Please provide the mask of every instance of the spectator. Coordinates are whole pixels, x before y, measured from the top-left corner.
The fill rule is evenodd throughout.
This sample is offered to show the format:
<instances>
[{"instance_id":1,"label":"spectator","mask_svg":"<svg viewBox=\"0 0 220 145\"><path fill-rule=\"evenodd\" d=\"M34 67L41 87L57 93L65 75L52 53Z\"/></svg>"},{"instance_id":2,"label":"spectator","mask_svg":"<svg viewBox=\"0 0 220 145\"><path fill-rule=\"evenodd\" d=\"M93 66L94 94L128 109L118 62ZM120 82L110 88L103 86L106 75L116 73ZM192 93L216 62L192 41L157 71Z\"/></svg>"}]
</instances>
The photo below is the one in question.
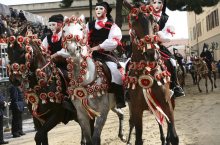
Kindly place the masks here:
<instances>
[{"instance_id":1,"label":"spectator","mask_svg":"<svg viewBox=\"0 0 220 145\"><path fill-rule=\"evenodd\" d=\"M16 19L17 17L17 15L13 8L9 8L11 15L12 18Z\"/></svg>"},{"instance_id":2,"label":"spectator","mask_svg":"<svg viewBox=\"0 0 220 145\"><path fill-rule=\"evenodd\" d=\"M8 144L9 142L8 141L4 141L3 132L3 120L4 110L6 106L5 98L1 93L0 95L0 144Z\"/></svg>"},{"instance_id":3,"label":"spectator","mask_svg":"<svg viewBox=\"0 0 220 145\"><path fill-rule=\"evenodd\" d=\"M10 94L11 103L10 108L12 112L12 134L14 138L19 137L22 135L26 135L25 134L22 129L22 114L24 110L24 107L23 94L20 89L21 88L11 85L10 88L9 92Z\"/></svg>"},{"instance_id":4,"label":"spectator","mask_svg":"<svg viewBox=\"0 0 220 145\"><path fill-rule=\"evenodd\" d=\"M23 21L27 20L22 10L20 10L19 15L20 20Z\"/></svg>"}]
</instances>

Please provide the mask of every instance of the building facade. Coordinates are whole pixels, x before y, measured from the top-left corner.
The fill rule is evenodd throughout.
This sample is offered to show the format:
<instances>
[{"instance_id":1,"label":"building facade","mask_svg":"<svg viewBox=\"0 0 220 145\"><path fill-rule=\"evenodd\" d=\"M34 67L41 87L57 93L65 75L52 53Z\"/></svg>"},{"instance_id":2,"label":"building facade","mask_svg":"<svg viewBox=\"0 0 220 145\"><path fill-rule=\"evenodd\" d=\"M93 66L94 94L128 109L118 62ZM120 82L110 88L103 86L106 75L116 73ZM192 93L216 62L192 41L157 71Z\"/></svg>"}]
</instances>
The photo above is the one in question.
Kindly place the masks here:
<instances>
[{"instance_id":1,"label":"building facade","mask_svg":"<svg viewBox=\"0 0 220 145\"><path fill-rule=\"evenodd\" d=\"M220 14L220 4L219 2L216 6L210 7L206 7L204 8L204 12L201 14L197 15L193 12L188 12L187 16L188 21L189 35L189 46L191 49L191 53L193 53L196 55L200 55L201 51L202 53L204 43L208 44L209 48L213 55L215 61L220 60L220 22L219 18Z\"/></svg>"},{"instance_id":2,"label":"building facade","mask_svg":"<svg viewBox=\"0 0 220 145\"><path fill-rule=\"evenodd\" d=\"M60 5L62 3L58 2L39 3L31 4L13 5L12 7L16 9L20 9L34 14L42 16L48 18L52 15L56 14L60 14L59 13L65 16L69 17L73 15L77 16L77 17L83 14L88 22L90 16L89 5L89 1L87 0L74 0L70 8L61 8ZM123 35L128 35L127 12L123 12L124 16L123 17L124 22L122 27L122 31ZM108 2L113 9L112 10L111 14L114 19L116 15L116 0L108 0ZM95 12L94 11L95 5L97 2L97 0L92 0L93 8L93 17L95 16Z\"/></svg>"}]
</instances>

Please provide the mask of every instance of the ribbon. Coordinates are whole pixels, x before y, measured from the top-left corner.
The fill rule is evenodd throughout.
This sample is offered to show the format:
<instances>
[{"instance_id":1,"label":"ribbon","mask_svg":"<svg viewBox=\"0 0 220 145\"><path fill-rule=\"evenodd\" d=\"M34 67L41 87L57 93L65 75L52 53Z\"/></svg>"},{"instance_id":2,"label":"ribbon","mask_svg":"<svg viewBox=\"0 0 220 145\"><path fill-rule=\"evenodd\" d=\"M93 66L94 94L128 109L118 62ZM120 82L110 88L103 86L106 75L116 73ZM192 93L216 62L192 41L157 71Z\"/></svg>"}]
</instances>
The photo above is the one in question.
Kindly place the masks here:
<instances>
[{"instance_id":1,"label":"ribbon","mask_svg":"<svg viewBox=\"0 0 220 145\"><path fill-rule=\"evenodd\" d=\"M52 37L52 41L53 43L58 42L58 34L54 34Z\"/></svg>"},{"instance_id":2,"label":"ribbon","mask_svg":"<svg viewBox=\"0 0 220 145\"><path fill-rule=\"evenodd\" d=\"M104 21L98 21L97 24L98 25L103 28L104 26L105 28L105 23L102 22Z\"/></svg>"},{"instance_id":3,"label":"ribbon","mask_svg":"<svg viewBox=\"0 0 220 145\"><path fill-rule=\"evenodd\" d=\"M175 33L176 32L172 32L168 27L166 31L167 31L168 34L169 32L172 36L173 38L173 36Z\"/></svg>"}]
</instances>

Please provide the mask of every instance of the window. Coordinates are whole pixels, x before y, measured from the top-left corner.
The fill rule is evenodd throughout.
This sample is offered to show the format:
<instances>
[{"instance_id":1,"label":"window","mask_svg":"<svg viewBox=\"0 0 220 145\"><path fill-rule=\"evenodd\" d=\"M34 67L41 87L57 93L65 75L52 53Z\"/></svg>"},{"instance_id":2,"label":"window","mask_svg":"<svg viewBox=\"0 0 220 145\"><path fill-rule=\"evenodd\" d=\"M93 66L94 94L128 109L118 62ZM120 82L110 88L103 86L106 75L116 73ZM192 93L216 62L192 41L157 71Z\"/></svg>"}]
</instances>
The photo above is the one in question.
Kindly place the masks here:
<instances>
[{"instance_id":1,"label":"window","mask_svg":"<svg viewBox=\"0 0 220 145\"><path fill-rule=\"evenodd\" d=\"M219 20L218 9L217 9L212 12L207 16L206 15L206 19L207 31L211 30L216 27L219 26Z\"/></svg>"}]
</instances>

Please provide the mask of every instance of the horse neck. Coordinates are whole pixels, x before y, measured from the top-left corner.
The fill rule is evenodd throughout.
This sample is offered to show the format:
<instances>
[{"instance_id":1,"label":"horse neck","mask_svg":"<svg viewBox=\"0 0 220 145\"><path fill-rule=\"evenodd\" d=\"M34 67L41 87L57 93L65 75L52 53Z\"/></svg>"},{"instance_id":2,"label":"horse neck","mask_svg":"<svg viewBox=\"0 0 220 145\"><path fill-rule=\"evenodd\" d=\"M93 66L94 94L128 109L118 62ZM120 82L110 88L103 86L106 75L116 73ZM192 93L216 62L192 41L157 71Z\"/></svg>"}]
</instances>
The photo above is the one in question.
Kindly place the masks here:
<instances>
[{"instance_id":1,"label":"horse neck","mask_svg":"<svg viewBox=\"0 0 220 145\"><path fill-rule=\"evenodd\" d=\"M78 66L80 67L74 67L74 77L75 81L79 76L81 76L80 72L82 69L81 64L84 60L85 62L86 60L87 66L86 69L85 67L86 73L83 77L83 80L82 85L86 85L92 83L96 78L96 67L94 62L92 58L88 57L87 57L85 61L85 59L81 57L79 59L75 59L74 62L75 64L73 65Z\"/></svg>"}]
</instances>

